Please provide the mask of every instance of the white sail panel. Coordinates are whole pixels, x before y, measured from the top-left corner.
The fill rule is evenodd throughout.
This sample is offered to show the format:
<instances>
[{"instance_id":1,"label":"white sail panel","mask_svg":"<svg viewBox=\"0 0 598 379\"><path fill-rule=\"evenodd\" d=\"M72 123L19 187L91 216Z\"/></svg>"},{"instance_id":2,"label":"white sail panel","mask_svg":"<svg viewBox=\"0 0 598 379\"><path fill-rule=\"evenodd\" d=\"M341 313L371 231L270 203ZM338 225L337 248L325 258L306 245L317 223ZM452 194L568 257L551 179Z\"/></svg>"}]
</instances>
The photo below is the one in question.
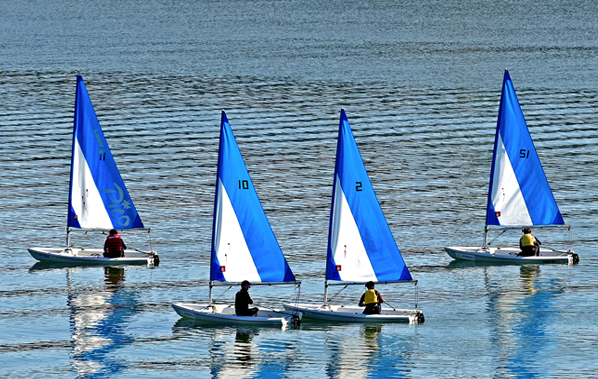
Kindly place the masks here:
<instances>
[{"instance_id":1,"label":"white sail panel","mask_svg":"<svg viewBox=\"0 0 598 379\"><path fill-rule=\"evenodd\" d=\"M493 206L500 225L531 225L533 224L518 181L500 134L499 133L497 141L493 185L491 196Z\"/></svg>"},{"instance_id":2,"label":"white sail panel","mask_svg":"<svg viewBox=\"0 0 598 379\"><path fill-rule=\"evenodd\" d=\"M226 281L233 282L247 280L251 282L262 282L247 244L242 229L227 192L222 182L218 179L218 195L216 213L214 240L214 246L221 271Z\"/></svg>"},{"instance_id":3,"label":"white sail panel","mask_svg":"<svg viewBox=\"0 0 598 379\"><path fill-rule=\"evenodd\" d=\"M72 196L71 203L81 228L98 229L111 230L113 226L95 182L88 164L76 138L74 144L72 178L71 186Z\"/></svg>"},{"instance_id":4,"label":"white sail panel","mask_svg":"<svg viewBox=\"0 0 598 379\"><path fill-rule=\"evenodd\" d=\"M378 281L361 237L360 232L341 186L340 178L337 175L335 183L335 197L333 207L333 211L331 247L333 258L342 281Z\"/></svg>"}]
</instances>

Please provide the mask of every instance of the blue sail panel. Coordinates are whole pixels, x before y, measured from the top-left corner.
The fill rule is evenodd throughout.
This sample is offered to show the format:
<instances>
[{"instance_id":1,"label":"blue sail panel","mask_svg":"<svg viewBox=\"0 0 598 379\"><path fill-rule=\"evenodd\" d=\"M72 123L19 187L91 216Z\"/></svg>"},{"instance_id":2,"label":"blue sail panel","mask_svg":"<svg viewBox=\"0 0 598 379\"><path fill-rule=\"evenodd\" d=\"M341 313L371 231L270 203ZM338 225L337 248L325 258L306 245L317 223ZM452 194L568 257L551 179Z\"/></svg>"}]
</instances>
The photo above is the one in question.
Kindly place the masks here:
<instances>
[{"instance_id":1,"label":"blue sail panel","mask_svg":"<svg viewBox=\"0 0 598 379\"><path fill-rule=\"evenodd\" d=\"M214 216L210 280L227 281L233 282L245 280L267 282L279 282L294 281L295 279L276 239L258 197L237 144L230 125L224 112L222 112Z\"/></svg>"},{"instance_id":2,"label":"blue sail panel","mask_svg":"<svg viewBox=\"0 0 598 379\"><path fill-rule=\"evenodd\" d=\"M122 179L101 128L81 75L77 77L77 83L74 122L73 143L71 169L71 180L69 196L69 212L67 226L75 228L114 229L122 229L143 228L143 224L138 214Z\"/></svg>"},{"instance_id":3,"label":"blue sail panel","mask_svg":"<svg viewBox=\"0 0 598 379\"><path fill-rule=\"evenodd\" d=\"M341 110L341 114L338 137L329 234L326 275L326 280L360 281L364 280L383 281L413 280L396 244L376 196L363 162L344 110ZM372 274L368 273L371 268Z\"/></svg>"},{"instance_id":4,"label":"blue sail panel","mask_svg":"<svg viewBox=\"0 0 598 379\"><path fill-rule=\"evenodd\" d=\"M556 203L529 132L508 71L505 71L501 96L497 126L489 191L486 225L563 225L564 221Z\"/></svg>"}]
</instances>

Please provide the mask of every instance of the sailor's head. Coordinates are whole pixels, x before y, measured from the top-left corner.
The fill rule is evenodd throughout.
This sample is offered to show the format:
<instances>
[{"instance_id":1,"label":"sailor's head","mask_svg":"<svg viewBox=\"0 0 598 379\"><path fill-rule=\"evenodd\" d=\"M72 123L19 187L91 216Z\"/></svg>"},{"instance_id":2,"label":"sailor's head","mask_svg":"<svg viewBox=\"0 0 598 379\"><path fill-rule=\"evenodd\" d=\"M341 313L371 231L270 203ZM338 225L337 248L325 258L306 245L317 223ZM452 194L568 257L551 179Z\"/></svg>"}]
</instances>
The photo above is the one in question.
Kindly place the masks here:
<instances>
[{"instance_id":1,"label":"sailor's head","mask_svg":"<svg viewBox=\"0 0 598 379\"><path fill-rule=\"evenodd\" d=\"M241 283L241 287L245 289L249 289L251 286L249 281L245 280Z\"/></svg>"},{"instance_id":2,"label":"sailor's head","mask_svg":"<svg viewBox=\"0 0 598 379\"><path fill-rule=\"evenodd\" d=\"M525 228L521 231L525 234L527 234L531 233L531 229L529 228Z\"/></svg>"},{"instance_id":3,"label":"sailor's head","mask_svg":"<svg viewBox=\"0 0 598 379\"><path fill-rule=\"evenodd\" d=\"M374 289L375 287L375 283L373 281L369 281L365 284L366 288L370 289Z\"/></svg>"},{"instance_id":4,"label":"sailor's head","mask_svg":"<svg viewBox=\"0 0 598 379\"><path fill-rule=\"evenodd\" d=\"M109 231L109 235L116 235L118 233L116 229L112 229Z\"/></svg>"}]
</instances>

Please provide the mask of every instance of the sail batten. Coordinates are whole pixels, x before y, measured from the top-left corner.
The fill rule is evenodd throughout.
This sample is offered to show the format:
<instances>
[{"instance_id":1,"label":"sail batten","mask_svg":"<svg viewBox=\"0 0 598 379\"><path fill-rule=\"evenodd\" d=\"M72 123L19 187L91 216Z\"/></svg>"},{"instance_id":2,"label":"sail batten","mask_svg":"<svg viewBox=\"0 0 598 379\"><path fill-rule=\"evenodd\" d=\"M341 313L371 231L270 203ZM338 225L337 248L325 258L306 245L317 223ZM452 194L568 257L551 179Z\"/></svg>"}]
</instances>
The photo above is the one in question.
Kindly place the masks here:
<instances>
[{"instance_id":1,"label":"sail batten","mask_svg":"<svg viewBox=\"0 0 598 379\"><path fill-rule=\"evenodd\" d=\"M517 225L560 225L565 223L559 210L542 167L526 123L511 80L509 73L505 70L498 117L488 198L486 225L512 226Z\"/></svg>"},{"instance_id":2,"label":"sail batten","mask_svg":"<svg viewBox=\"0 0 598 379\"><path fill-rule=\"evenodd\" d=\"M275 237L252 182L225 113L222 112L213 226L210 280L224 282L241 282L246 279L253 283L266 282L294 282L295 278Z\"/></svg>"},{"instance_id":3,"label":"sail batten","mask_svg":"<svg viewBox=\"0 0 598 379\"><path fill-rule=\"evenodd\" d=\"M341 110L332 198L326 272L326 280L361 282L370 280L375 282L412 280L411 275L401 255L376 196L364 165L344 110Z\"/></svg>"},{"instance_id":4,"label":"sail batten","mask_svg":"<svg viewBox=\"0 0 598 379\"><path fill-rule=\"evenodd\" d=\"M77 77L77 81L73 136L69 199L67 227L74 228L102 230L119 229L131 229L144 228L143 224L121 177L98 120L81 75Z\"/></svg>"}]
</instances>

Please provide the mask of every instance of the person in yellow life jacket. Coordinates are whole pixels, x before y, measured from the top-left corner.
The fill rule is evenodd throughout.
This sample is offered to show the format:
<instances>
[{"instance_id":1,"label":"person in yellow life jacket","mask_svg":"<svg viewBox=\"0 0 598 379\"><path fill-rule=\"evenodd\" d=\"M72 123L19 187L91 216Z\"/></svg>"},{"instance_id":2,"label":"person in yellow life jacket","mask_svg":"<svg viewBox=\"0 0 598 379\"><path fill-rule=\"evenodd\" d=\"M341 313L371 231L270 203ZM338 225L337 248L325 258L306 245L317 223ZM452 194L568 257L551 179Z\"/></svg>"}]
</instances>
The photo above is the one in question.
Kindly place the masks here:
<instances>
[{"instance_id":1,"label":"person in yellow life jacket","mask_svg":"<svg viewBox=\"0 0 598 379\"><path fill-rule=\"evenodd\" d=\"M526 228L522 230L524 234L521 238L519 242L519 246L522 252L517 255L519 256L539 256L539 247L541 243L536 237L531 234L531 228Z\"/></svg>"},{"instance_id":2,"label":"person in yellow life jacket","mask_svg":"<svg viewBox=\"0 0 598 379\"><path fill-rule=\"evenodd\" d=\"M124 242L115 229L111 229L107 238L104 245L104 257L115 258L124 257L124 253L126 246Z\"/></svg>"},{"instance_id":3,"label":"person in yellow life jacket","mask_svg":"<svg viewBox=\"0 0 598 379\"><path fill-rule=\"evenodd\" d=\"M359 303L360 307L366 306L362 314L381 314L381 304L384 302L380 293L374 289L375 285L373 281L369 281L365 285L367 289L365 293L361 297Z\"/></svg>"}]
</instances>

